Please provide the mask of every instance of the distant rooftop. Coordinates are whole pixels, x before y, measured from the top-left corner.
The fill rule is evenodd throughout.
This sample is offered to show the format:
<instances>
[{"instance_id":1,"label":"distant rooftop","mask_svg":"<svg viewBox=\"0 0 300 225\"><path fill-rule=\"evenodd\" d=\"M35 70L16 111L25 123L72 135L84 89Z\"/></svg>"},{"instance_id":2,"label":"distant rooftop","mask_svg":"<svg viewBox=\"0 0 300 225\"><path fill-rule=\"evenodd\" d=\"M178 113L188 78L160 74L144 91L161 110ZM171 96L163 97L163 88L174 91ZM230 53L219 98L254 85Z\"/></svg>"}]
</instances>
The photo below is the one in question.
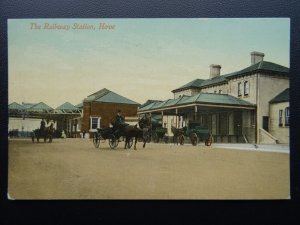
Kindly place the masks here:
<instances>
[{"instance_id":1,"label":"distant rooftop","mask_svg":"<svg viewBox=\"0 0 300 225\"><path fill-rule=\"evenodd\" d=\"M133 101L127 98L109 90L105 88L99 91L94 93L90 95L86 98L85 97L84 102L90 102L92 101L97 102L110 103L129 104L139 105L139 103Z\"/></svg>"}]
</instances>

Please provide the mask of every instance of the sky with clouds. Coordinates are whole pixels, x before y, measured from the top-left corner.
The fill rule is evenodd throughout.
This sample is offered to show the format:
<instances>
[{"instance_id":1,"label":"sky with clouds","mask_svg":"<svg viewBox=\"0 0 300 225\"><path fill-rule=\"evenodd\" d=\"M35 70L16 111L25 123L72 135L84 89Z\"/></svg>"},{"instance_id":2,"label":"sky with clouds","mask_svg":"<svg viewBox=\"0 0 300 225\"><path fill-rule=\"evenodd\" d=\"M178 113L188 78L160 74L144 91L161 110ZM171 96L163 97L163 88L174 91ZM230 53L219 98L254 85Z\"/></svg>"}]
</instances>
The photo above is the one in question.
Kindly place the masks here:
<instances>
[{"instance_id":1,"label":"sky with clouds","mask_svg":"<svg viewBox=\"0 0 300 225\"><path fill-rule=\"evenodd\" d=\"M164 100L173 97L172 90L177 88L197 78L205 79L209 77L209 64L218 64L222 66L221 74L230 73L244 68L250 65L250 52L257 51L265 53L265 60L289 67L290 23L288 18L240 19L203 19L195 18L193 19L12 19L8 20L8 73L9 103L16 102L26 102L37 103L42 101L54 108L68 101L75 105L80 103L87 96L101 89L106 88L139 103L143 103L148 99L155 99ZM104 24L109 25L112 29L102 29Z\"/></svg>"}]
</instances>

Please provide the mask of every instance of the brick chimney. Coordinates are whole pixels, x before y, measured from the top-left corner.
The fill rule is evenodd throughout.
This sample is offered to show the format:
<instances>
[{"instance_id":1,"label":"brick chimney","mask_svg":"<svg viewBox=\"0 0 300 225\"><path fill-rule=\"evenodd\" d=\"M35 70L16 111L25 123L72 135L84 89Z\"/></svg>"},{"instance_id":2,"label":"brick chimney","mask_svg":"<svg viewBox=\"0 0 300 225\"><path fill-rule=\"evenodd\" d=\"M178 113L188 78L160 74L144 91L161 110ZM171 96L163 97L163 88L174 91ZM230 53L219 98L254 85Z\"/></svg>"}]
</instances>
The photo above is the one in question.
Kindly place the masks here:
<instances>
[{"instance_id":1,"label":"brick chimney","mask_svg":"<svg viewBox=\"0 0 300 225\"><path fill-rule=\"evenodd\" d=\"M264 53L253 51L255 52L251 52L251 65L253 65L259 62L263 61L263 57L265 56Z\"/></svg>"},{"instance_id":2,"label":"brick chimney","mask_svg":"<svg viewBox=\"0 0 300 225\"><path fill-rule=\"evenodd\" d=\"M212 64L210 66L210 79L214 78L215 77L220 76L220 71L221 67L220 65Z\"/></svg>"}]
</instances>

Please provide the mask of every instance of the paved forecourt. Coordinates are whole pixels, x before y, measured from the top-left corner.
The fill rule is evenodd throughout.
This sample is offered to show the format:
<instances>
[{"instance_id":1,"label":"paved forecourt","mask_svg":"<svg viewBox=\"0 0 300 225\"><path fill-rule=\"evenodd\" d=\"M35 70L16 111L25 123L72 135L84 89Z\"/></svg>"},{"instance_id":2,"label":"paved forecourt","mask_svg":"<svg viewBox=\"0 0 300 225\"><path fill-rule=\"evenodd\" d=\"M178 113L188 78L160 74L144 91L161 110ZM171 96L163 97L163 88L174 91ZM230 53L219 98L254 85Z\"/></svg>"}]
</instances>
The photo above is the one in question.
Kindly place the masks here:
<instances>
[{"instance_id":1,"label":"paved forecourt","mask_svg":"<svg viewBox=\"0 0 300 225\"><path fill-rule=\"evenodd\" d=\"M242 151L232 149L207 147L202 142L197 146L147 143L146 148L142 149L142 143L137 144L138 150L124 150L124 141L114 150L109 149L108 142L101 143L99 150L94 147L91 140L85 139L54 139L52 143L33 143L29 140L9 140L9 196L14 199L285 199L289 198L289 154L280 152Z\"/></svg>"}]
</instances>

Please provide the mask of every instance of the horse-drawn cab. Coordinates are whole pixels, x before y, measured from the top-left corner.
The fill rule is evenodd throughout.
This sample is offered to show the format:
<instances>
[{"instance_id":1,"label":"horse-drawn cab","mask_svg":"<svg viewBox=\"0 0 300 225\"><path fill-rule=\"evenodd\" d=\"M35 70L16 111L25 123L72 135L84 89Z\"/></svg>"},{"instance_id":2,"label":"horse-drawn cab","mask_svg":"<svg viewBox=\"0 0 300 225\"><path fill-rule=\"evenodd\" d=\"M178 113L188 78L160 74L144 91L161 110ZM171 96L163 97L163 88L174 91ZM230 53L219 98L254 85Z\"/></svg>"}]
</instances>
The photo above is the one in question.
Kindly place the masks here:
<instances>
[{"instance_id":1,"label":"horse-drawn cab","mask_svg":"<svg viewBox=\"0 0 300 225\"><path fill-rule=\"evenodd\" d=\"M55 129L54 128L54 122L51 120L48 125L49 126L42 126L38 129L33 130L31 134L32 142L35 142L35 138L38 143L41 137L42 138L43 138L45 143L48 139L49 144L50 143L52 142Z\"/></svg>"},{"instance_id":2,"label":"horse-drawn cab","mask_svg":"<svg viewBox=\"0 0 300 225\"><path fill-rule=\"evenodd\" d=\"M174 144L177 140L177 143L180 143L182 146L184 143L185 137L189 137L191 142L194 146L198 144L200 141L204 141L204 142L206 146L210 146L212 143L212 136L209 130L200 123L195 121L189 121L188 126L178 129L179 128L172 127L172 131L174 135Z\"/></svg>"},{"instance_id":3,"label":"horse-drawn cab","mask_svg":"<svg viewBox=\"0 0 300 225\"><path fill-rule=\"evenodd\" d=\"M190 138L192 145L197 145L199 141L204 141L206 146L210 146L212 143L212 136L210 132L207 127L204 127L201 123L193 121L190 121L185 132L186 136L187 136Z\"/></svg>"},{"instance_id":4,"label":"horse-drawn cab","mask_svg":"<svg viewBox=\"0 0 300 225\"><path fill-rule=\"evenodd\" d=\"M121 137L125 138L125 148L129 147L130 149L133 144L133 138L139 136L140 141L146 140L147 132L143 132L143 135L136 135L137 130L138 131L142 132L143 130L147 130L147 120L141 119L140 119L138 123L140 128L137 128L137 125L133 126L128 124L121 120L115 119L116 120L111 120L112 127L104 128L98 128L96 132L94 132L93 137L93 143L96 148L99 148L101 140L105 141L107 138L109 141L109 145L111 149L115 149L118 145L120 141ZM132 131L134 131L134 135L132 137Z\"/></svg>"}]
</instances>

